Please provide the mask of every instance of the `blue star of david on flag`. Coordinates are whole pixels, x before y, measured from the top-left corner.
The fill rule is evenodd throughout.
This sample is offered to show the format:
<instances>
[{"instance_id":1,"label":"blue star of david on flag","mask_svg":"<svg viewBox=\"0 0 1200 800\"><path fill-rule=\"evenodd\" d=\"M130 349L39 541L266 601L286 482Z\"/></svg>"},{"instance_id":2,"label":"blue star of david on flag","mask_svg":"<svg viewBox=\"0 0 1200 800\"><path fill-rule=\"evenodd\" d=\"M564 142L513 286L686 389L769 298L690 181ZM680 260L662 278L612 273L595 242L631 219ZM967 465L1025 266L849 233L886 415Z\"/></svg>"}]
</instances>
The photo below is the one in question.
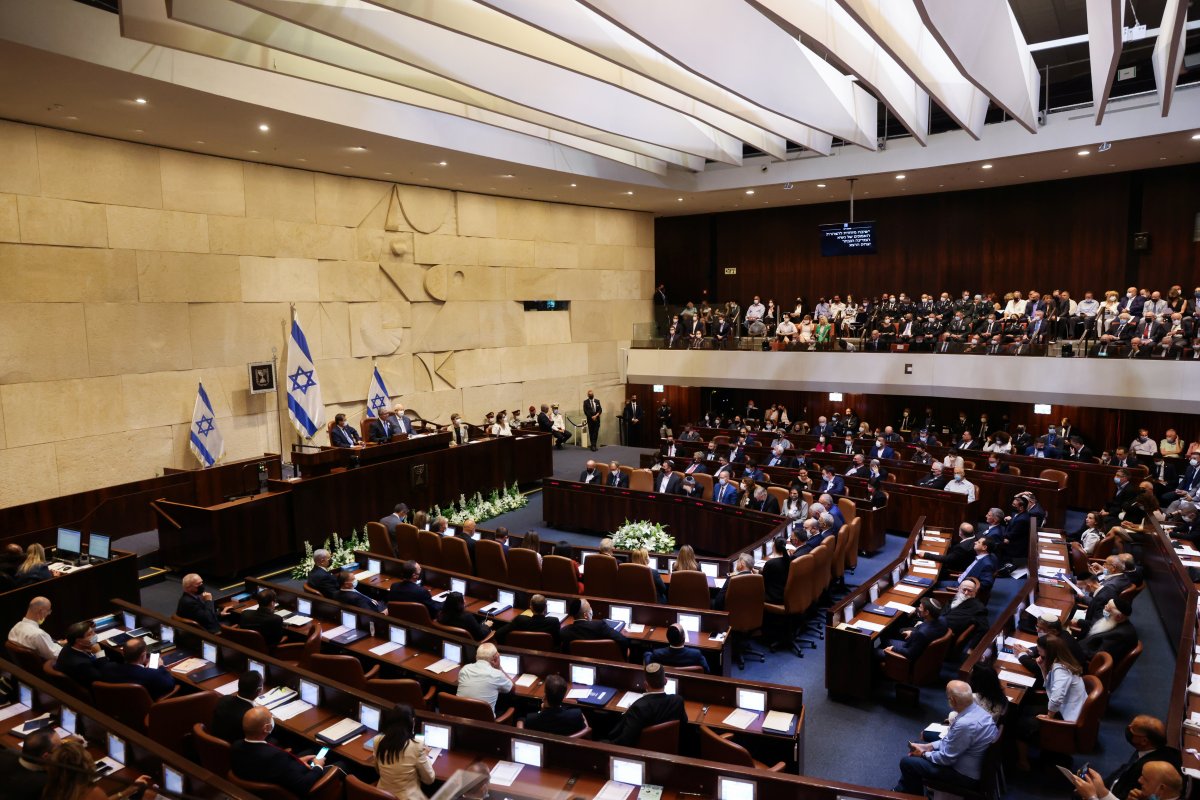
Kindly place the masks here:
<instances>
[{"instance_id":1,"label":"blue star of david on flag","mask_svg":"<svg viewBox=\"0 0 1200 800\"><path fill-rule=\"evenodd\" d=\"M368 403L367 412L368 417L378 418L378 411L390 407L391 402L389 393L377 367L373 371L372 379L367 392Z\"/></svg>"},{"instance_id":2,"label":"blue star of david on flag","mask_svg":"<svg viewBox=\"0 0 1200 800\"><path fill-rule=\"evenodd\" d=\"M289 418L303 438L310 438L316 434L324 422L324 408L314 362L305 336L298 321L293 315L288 347L287 365L289 384L287 401Z\"/></svg>"},{"instance_id":3,"label":"blue star of david on flag","mask_svg":"<svg viewBox=\"0 0 1200 800\"><path fill-rule=\"evenodd\" d=\"M194 409L191 429L189 433L189 448L204 467L210 467L222 458L224 453L223 438L216 424L214 411L204 387L200 383Z\"/></svg>"},{"instance_id":4,"label":"blue star of david on flag","mask_svg":"<svg viewBox=\"0 0 1200 800\"><path fill-rule=\"evenodd\" d=\"M298 367L296 372L288 377L292 383L292 391L297 390L306 395L308 390L316 385L313 370L304 370Z\"/></svg>"}]
</instances>

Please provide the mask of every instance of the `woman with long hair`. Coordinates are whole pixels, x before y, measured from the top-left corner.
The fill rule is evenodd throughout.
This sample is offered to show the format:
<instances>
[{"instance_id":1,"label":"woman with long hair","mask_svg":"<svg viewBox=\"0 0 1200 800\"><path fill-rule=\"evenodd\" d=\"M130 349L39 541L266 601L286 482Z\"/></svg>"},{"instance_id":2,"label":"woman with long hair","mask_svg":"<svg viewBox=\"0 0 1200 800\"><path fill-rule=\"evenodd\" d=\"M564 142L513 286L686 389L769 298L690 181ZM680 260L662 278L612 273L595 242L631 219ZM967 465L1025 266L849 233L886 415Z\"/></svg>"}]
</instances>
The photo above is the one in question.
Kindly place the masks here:
<instances>
[{"instance_id":1,"label":"woman with long hair","mask_svg":"<svg viewBox=\"0 0 1200 800\"><path fill-rule=\"evenodd\" d=\"M537 554L537 558L540 568L542 561L542 556L540 552L540 536L537 531L530 530L524 536L520 547L532 550Z\"/></svg>"},{"instance_id":2,"label":"woman with long hair","mask_svg":"<svg viewBox=\"0 0 1200 800\"><path fill-rule=\"evenodd\" d=\"M571 563L578 590L581 594L585 591L585 586L581 579L581 575L579 563L575 560L573 549L569 543L565 541L560 541L554 546L553 555L568 559Z\"/></svg>"},{"instance_id":3,"label":"woman with long hair","mask_svg":"<svg viewBox=\"0 0 1200 800\"><path fill-rule=\"evenodd\" d=\"M666 587L657 569L651 567L651 575L655 586L655 590L658 597L658 602L662 603L666 603L667 592ZM630 563L646 566L651 566L649 558L649 552L644 548L638 548L631 551L630 556Z\"/></svg>"},{"instance_id":4,"label":"woman with long hair","mask_svg":"<svg viewBox=\"0 0 1200 800\"><path fill-rule=\"evenodd\" d=\"M672 572L691 571L701 571L699 563L696 557L692 546L685 544L679 548L676 559L671 570Z\"/></svg>"},{"instance_id":5,"label":"woman with long hair","mask_svg":"<svg viewBox=\"0 0 1200 800\"><path fill-rule=\"evenodd\" d=\"M58 573L51 572L47 563L43 546L36 543L27 546L25 559L18 568L16 574L16 581L18 586L22 586L56 577Z\"/></svg>"},{"instance_id":6,"label":"woman with long hair","mask_svg":"<svg viewBox=\"0 0 1200 800\"><path fill-rule=\"evenodd\" d=\"M476 641L486 638L490 631L487 627L480 623L474 615L465 611L465 601L463 595L458 592L450 592L446 598L436 620L440 625L463 629Z\"/></svg>"},{"instance_id":7,"label":"woman with long hair","mask_svg":"<svg viewBox=\"0 0 1200 800\"><path fill-rule=\"evenodd\" d=\"M46 766L47 780L41 796L47 800L123 800L143 790L146 800L157 797L157 793L151 788L152 782L148 776L139 776L134 784L112 795L107 794L93 783L98 779L94 761L80 740L72 738L65 740L49 754Z\"/></svg>"},{"instance_id":8,"label":"woman with long hair","mask_svg":"<svg viewBox=\"0 0 1200 800\"><path fill-rule=\"evenodd\" d=\"M1037 703L1027 706L1019 726L1019 736L1017 740L1018 768L1027 772L1030 768L1029 757L1029 744L1037 744L1041 720L1060 720L1074 723L1080 716L1088 692L1082 678L1083 667L1076 659L1063 639L1057 635L1045 635L1038 638L1037 647L1036 667L1040 670L1046 693L1044 710ZM1028 656L1021 661L1026 666L1029 661Z\"/></svg>"},{"instance_id":9,"label":"woman with long hair","mask_svg":"<svg viewBox=\"0 0 1200 800\"><path fill-rule=\"evenodd\" d=\"M380 777L377 786L380 790L389 792L401 800L424 800L425 796L420 784L432 784L435 777L427 748L417 741L414 734L414 714L409 706L401 704L384 713L383 732L376 740L375 753L375 764Z\"/></svg>"}]
</instances>

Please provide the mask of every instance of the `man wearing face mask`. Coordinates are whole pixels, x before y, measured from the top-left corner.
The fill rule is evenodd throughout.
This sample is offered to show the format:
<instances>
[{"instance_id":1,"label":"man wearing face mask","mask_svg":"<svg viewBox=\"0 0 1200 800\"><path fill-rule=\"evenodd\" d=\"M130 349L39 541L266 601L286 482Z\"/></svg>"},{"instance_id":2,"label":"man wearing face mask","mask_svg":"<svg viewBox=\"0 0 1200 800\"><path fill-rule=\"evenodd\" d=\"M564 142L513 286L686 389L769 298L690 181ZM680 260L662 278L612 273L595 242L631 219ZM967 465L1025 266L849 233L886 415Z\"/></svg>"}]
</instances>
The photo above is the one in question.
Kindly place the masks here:
<instances>
[{"instance_id":1,"label":"man wearing face mask","mask_svg":"<svg viewBox=\"0 0 1200 800\"><path fill-rule=\"evenodd\" d=\"M590 450L597 451L599 435L603 410L600 401L595 398L593 390L588 389L587 398L583 404L583 410L587 423Z\"/></svg>"},{"instance_id":2,"label":"man wearing face mask","mask_svg":"<svg viewBox=\"0 0 1200 800\"><path fill-rule=\"evenodd\" d=\"M1056 459L1061 458L1062 454L1059 450L1050 444L1047 437L1040 437L1032 446L1026 449L1024 455L1037 458L1049 458Z\"/></svg>"},{"instance_id":3,"label":"man wearing face mask","mask_svg":"<svg viewBox=\"0 0 1200 800\"><path fill-rule=\"evenodd\" d=\"M1131 443L1129 447L1130 454L1137 457L1142 463L1149 463L1158 452L1158 445L1149 435L1148 428L1139 428L1138 435Z\"/></svg>"},{"instance_id":4,"label":"man wearing face mask","mask_svg":"<svg viewBox=\"0 0 1200 800\"><path fill-rule=\"evenodd\" d=\"M95 626L91 620L83 620L68 627L65 636L65 645L58 655L54 665L56 670L65 674L77 683L88 688L97 680L103 680L102 669L109 663L106 657L100 656L101 646L96 640Z\"/></svg>"},{"instance_id":5,"label":"man wearing face mask","mask_svg":"<svg viewBox=\"0 0 1200 800\"><path fill-rule=\"evenodd\" d=\"M176 615L191 620L209 632L215 634L220 632L220 621L214 605L211 593L205 591L202 579L198 574L193 573L187 575L183 578L182 587L183 592L177 606Z\"/></svg>"},{"instance_id":6,"label":"man wearing face mask","mask_svg":"<svg viewBox=\"0 0 1200 800\"><path fill-rule=\"evenodd\" d=\"M727 473L721 472L719 476L717 484L714 488L713 500L718 503L732 505L736 504L738 497L738 490L736 486L729 481Z\"/></svg>"},{"instance_id":7,"label":"man wearing face mask","mask_svg":"<svg viewBox=\"0 0 1200 800\"><path fill-rule=\"evenodd\" d=\"M1181 766L1181 755L1178 749L1167 745L1166 730L1163 721L1148 715L1138 715L1131 720L1125 731L1125 737L1133 750L1128 760L1107 776L1106 782L1111 788L1111 793L1119 800L1125 800L1131 791L1138 788L1144 767L1151 762L1164 762L1177 769Z\"/></svg>"},{"instance_id":8,"label":"man wearing face mask","mask_svg":"<svg viewBox=\"0 0 1200 800\"><path fill-rule=\"evenodd\" d=\"M1089 662L1097 653L1106 652L1113 658L1114 663L1118 663L1135 648L1138 642L1138 634L1130 619L1132 611L1132 601L1119 596L1108 601L1105 606L1101 617L1092 624L1087 635L1080 643Z\"/></svg>"},{"instance_id":9,"label":"man wearing face mask","mask_svg":"<svg viewBox=\"0 0 1200 800\"><path fill-rule=\"evenodd\" d=\"M432 599L429 590L420 584L421 566L418 562L410 560L400 565L398 576L399 580L390 586L387 597L388 602L416 602L425 606L431 618L436 618L440 612L442 604Z\"/></svg>"},{"instance_id":10,"label":"man wearing face mask","mask_svg":"<svg viewBox=\"0 0 1200 800\"><path fill-rule=\"evenodd\" d=\"M1009 464L1000 461L994 454L989 457L988 464L986 468L989 472L1000 474L1006 474L1010 472Z\"/></svg>"},{"instance_id":11,"label":"man wearing face mask","mask_svg":"<svg viewBox=\"0 0 1200 800\"><path fill-rule=\"evenodd\" d=\"M348 570L338 570L335 574L339 584L339 591L334 599L351 606L370 611L382 612L384 608L381 604L368 598L356 589L357 582L352 572Z\"/></svg>"},{"instance_id":12,"label":"man wearing face mask","mask_svg":"<svg viewBox=\"0 0 1200 800\"><path fill-rule=\"evenodd\" d=\"M62 644L53 640L42 628L45 620L50 614L52 609L51 601L45 597L35 597L29 604L25 617L12 628L8 635L8 641L31 650L42 660L56 659L62 649Z\"/></svg>"},{"instance_id":13,"label":"man wearing face mask","mask_svg":"<svg viewBox=\"0 0 1200 800\"><path fill-rule=\"evenodd\" d=\"M1107 356L1110 347L1130 342L1135 334L1135 327L1129 313L1123 311L1119 317L1113 320L1104 334L1099 337L1099 343L1097 347L1096 355Z\"/></svg>"},{"instance_id":14,"label":"man wearing face mask","mask_svg":"<svg viewBox=\"0 0 1200 800\"><path fill-rule=\"evenodd\" d=\"M1137 487L1129 478L1128 472L1123 468L1118 469L1113 479L1116 489L1114 496L1105 504L1105 514L1111 518L1118 518L1131 505L1136 501ZM1109 522L1116 524L1114 520L1110 518Z\"/></svg>"},{"instance_id":15,"label":"man wearing face mask","mask_svg":"<svg viewBox=\"0 0 1200 800\"><path fill-rule=\"evenodd\" d=\"M230 753L230 764L233 774L244 780L268 783L283 788L298 797L305 797L324 774L325 761L312 755L297 756L268 742L267 737L273 732L274 722L271 711L262 707L254 707L247 711L243 718L243 739L233 744Z\"/></svg>"},{"instance_id":16,"label":"man wearing face mask","mask_svg":"<svg viewBox=\"0 0 1200 800\"><path fill-rule=\"evenodd\" d=\"M1178 512L1181 502L1194 502L1200 499L1200 455L1193 455L1189 460L1186 467L1178 478L1174 487L1170 488L1159 497L1161 502L1165 507L1168 515Z\"/></svg>"},{"instance_id":17,"label":"man wearing face mask","mask_svg":"<svg viewBox=\"0 0 1200 800\"><path fill-rule=\"evenodd\" d=\"M1141 800L1179 800L1183 785L1183 779L1178 769L1166 761L1148 761L1143 766L1136 785L1137 797ZM1075 786L1076 794L1083 800L1122 800L1115 793L1106 789L1101 775L1095 769L1089 769L1086 777L1082 778L1072 774L1071 779Z\"/></svg>"},{"instance_id":18,"label":"man wearing face mask","mask_svg":"<svg viewBox=\"0 0 1200 800\"><path fill-rule=\"evenodd\" d=\"M891 459L895 457L895 452L884 437L881 436L876 439L875 443L870 450L868 456L871 459Z\"/></svg>"},{"instance_id":19,"label":"man wearing face mask","mask_svg":"<svg viewBox=\"0 0 1200 800\"><path fill-rule=\"evenodd\" d=\"M961 467L955 467L953 479L943 487L944 491L966 495L968 503L976 501L976 488L974 484L966 480L965 475L965 470Z\"/></svg>"},{"instance_id":20,"label":"man wearing face mask","mask_svg":"<svg viewBox=\"0 0 1200 800\"><path fill-rule=\"evenodd\" d=\"M1064 459L1086 463L1092 463L1093 459L1093 451L1085 445L1081 438L1077 435L1072 435L1068 441L1068 448L1063 457Z\"/></svg>"},{"instance_id":21,"label":"man wearing face mask","mask_svg":"<svg viewBox=\"0 0 1200 800\"><path fill-rule=\"evenodd\" d=\"M1094 586L1084 619L1079 626L1084 636L1090 633L1093 625L1103 617L1105 609L1109 602L1119 597L1120 593L1130 586L1132 582L1126 573L1121 559L1117 556L1109 556L1105 561L1104 566L1094 578L1099 582L1099 586ZM1092 585L1093 581L1089 580L1084 582Z\"/></svg>"}]
</instances>

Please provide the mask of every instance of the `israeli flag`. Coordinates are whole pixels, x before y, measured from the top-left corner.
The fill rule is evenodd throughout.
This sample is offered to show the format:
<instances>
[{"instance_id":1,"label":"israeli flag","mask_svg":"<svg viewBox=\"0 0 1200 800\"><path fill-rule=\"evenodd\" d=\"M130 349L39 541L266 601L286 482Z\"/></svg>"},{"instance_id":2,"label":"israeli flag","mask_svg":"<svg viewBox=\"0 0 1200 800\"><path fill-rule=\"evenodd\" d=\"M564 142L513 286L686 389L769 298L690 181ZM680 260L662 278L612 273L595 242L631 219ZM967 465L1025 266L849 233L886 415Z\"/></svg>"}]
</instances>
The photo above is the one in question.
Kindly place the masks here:
<instances>
[{"instance_id":1,"label":"israeli flag","mask_svg":"<svg viewBox=\"0 0 1200 800\"><path fill-rule=\"evenodd\" d=\"M288 347L287 369L288 391L288 413L290 419L302 437L307 438L314 436L324 423L324 408L312 356L304 334L294 313Z\"/></svg>"},{"instance_id":2,"label":"israeli flag","mask_svg":"<svg viewBox=\"0 0 1200 800\"><path fill-rule=\"evenodd\" d=\"M379 410L391 407L390 395L376 366L367 394L367 417L377 418Z\"/></svg>"},{"instance_id":3,"label":"israeli flag","mask_svg":"<svg viewBox=\"0 0 1200 800\"><path fill-rule=\"evenodd\" d=\"M224 456L223 438L216 425L214 410L201 382L199 386L191 424L189 445L191 450L204 467L211 467Z\"/></svg>"}]
</instances>

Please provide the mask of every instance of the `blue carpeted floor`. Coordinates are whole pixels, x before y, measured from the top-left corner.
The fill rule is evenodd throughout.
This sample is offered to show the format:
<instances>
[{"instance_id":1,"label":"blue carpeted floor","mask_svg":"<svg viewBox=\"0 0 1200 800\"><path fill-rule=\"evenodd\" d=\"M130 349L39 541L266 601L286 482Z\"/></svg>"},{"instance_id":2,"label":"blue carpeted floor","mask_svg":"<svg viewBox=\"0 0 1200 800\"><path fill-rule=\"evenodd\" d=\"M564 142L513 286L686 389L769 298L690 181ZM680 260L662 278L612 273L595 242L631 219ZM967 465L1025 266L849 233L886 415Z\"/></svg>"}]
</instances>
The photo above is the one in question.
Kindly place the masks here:
<instances>
[{"instance_id":1,"label":"blue carpeted floor","mask_svg":"<svg viewBox=\"0 0 1200 800\"><path fill-rule=\"evenodd\" d=\"M748 661L744 671L734 670L738 677L804 687L806 712L805 773L810 776L890 790L898 777L897 763L906 753L906 742L917 738L928 723L943 720L947 711L942 688L921 689L921 709L914 711L897 710L885 685L871 701L853 704L831 700L825 693L823 641L814 637L817 647L799 658L790 652L767 653L765 663ZM1106 774L1129 757L1123 733L1129 719L1142 712L1165 718L1173 672L1174 650L1160 624L1148 592L1143 592L1135 603L1134 618L1146 650L1110 703L1101 727L1099 748L1096 753L1080 758ZM547 528L541 517L541 495L533 492L528 507L485 522L487 527L506 526L514 533L537 529L544 540L595 543L599 537ZM1070 792L1056 771L1021 774L1010 767L1006 772L1010 798L1063 798ZM576 478L589 457L637 465L641 450L609 445L595 454L585 449L569 448L555 453L555 477ZM889 536L882 552L860 559L855 573L846 579L853 585L869 579L894 558L903 542L899 536ZM142 590L142 604L164 613L172 613L179 596L178 576ZM1003 608L1020 585L1018 581L1001 579L992 593L991 608ZM954 665L947 665L942 674L947 680L954 675ZM210 587L218 597L234 592L235 587L221 591ZM1078 515L1070 514L1067 525L1078 525ZM289 581L285 572L273 580Z\"/></svg>"}]
</instances>

